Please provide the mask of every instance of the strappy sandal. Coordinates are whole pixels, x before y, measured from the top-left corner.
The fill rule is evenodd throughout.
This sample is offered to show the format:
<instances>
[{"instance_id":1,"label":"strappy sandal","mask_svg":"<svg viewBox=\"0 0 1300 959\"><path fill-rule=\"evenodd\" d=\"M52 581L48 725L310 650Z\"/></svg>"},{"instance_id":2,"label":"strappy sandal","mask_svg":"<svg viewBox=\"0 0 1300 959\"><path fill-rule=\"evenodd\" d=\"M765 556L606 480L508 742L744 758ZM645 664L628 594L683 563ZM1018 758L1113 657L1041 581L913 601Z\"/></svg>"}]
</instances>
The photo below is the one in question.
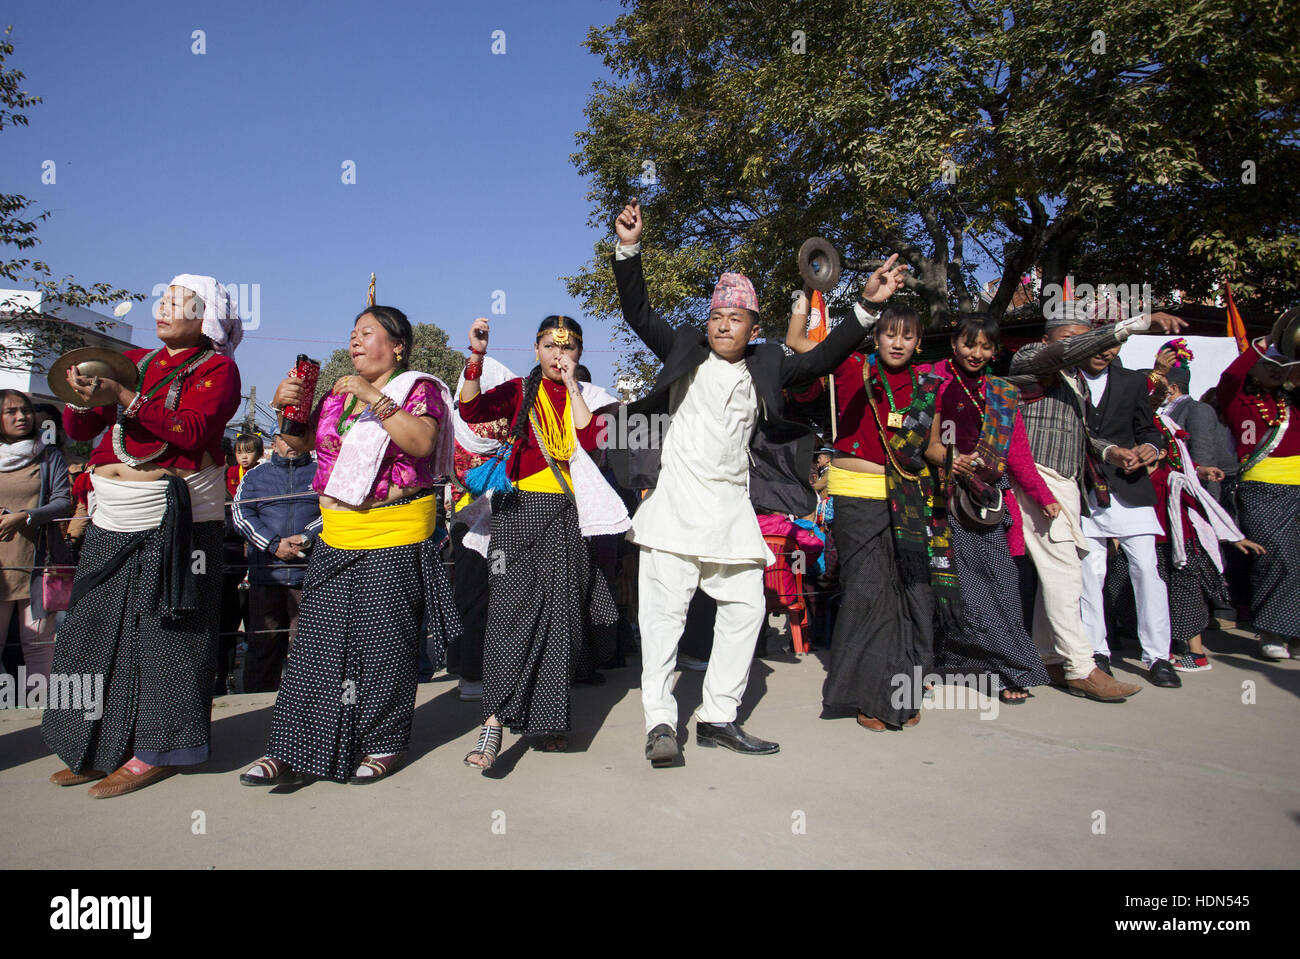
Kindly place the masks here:
<instances>
[{"instance_id":1,"label":"strappy sandal","mask_svg":"<svg viewBox=\"0 0 1300 959\"><path fill-rule=\"evenodd\" d=\"M503 731L501 726L494 726L484 725L481 730L480 738L474 750L467 754L464 760L465 764L485 771L491 768L501 747ZM486 757L487 762L482 764L471 761L471 757L480 756Z\"/></svg>"},{"instance_id":2,"label":"strappy sandal","mask_svg":"<svg viewBox=\"0 0 1300 959\"><path fill-rule=\"evenodd\" d=\"M545 735L540 746L543 752L562 752L567 750L568 740L566 736L557 734Z\"/></svg>"},{"instance_id":3,"label":"strappy sandal","mask_svg":"<svg viewBox=\"0 0 1300 959\"><path fill-rule=\"evenodd\" d=\"M299 784L302 780L302 775L291 769L288 765L270 757L265 757L256 761L250 770L240 775L240 783L249 786L271 786L285 784ZM251 775L251 769L262 769L262 775Z\"/></svg>"},{"instance_id":4,"label":"strappy sandal","mask_svg":"<svg viewBox=\"0 0 1300 959\"><path fill-rule=\"evenodd\" d=\"M401 765L403 754L399 753L394 755L380 758L369 756L363 757L358 768L365 768L371 770L373 774L368 776L353 775L348 780L348 784L369 784L385 778L392 773Z\"/></svg>"}]
</instances>

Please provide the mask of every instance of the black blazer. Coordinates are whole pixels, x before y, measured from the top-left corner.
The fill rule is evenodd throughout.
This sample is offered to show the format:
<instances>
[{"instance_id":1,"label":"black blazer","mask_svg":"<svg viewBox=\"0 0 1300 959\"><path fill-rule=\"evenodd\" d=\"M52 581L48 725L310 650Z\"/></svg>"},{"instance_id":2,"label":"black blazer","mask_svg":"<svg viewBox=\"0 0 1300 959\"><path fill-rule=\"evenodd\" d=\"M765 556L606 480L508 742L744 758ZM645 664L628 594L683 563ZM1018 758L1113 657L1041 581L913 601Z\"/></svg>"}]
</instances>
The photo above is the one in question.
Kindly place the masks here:
<instances>
[{"instance_id":1,"label":"black blazer","mask_svg":"<svg viewBox=\"0 0 1300 959\"><path fill-rule=\"evenodd\" d=\"M854 351L866 334L855 315L841 321L816 348L806 353L787 355L778 344L749 344L744 355L759 404L758 421L750 446L750 497L756 509L805 515L815 512L818 500L809 482L815 436L807 427L785 420L783 389L829 374ZM623 314L627 323L664 365L648 395L626 407L627 416L667 414L671 389L675 382L694 371L710 354L706 333L687 324L676 328L650 309L643 276L640 254L622 260L612 259ZM620 484L633 490L655 487L660 466L660 448L620 449L614 441L617 432L611 429L607 458Z\"/></svg>"},{"instance_id":2,"label":"black blazer","mask_svg":"<svg viewBox=\"0 0 1300 959\"><path fill-rule=\"evenodd\" d=\"M1109 369L1107 386L1099 405L1088 404L1087 425L1092 435L1110 444L1132 449L1147 442L1161 451L1166 447L1164 437L1155 423L1148 397L1148 384L1144 375L1112 363ZM1136 506L1154 506L1157 501L1154 487L1145 468L1132 473L1123 472L1118 467L1103 462L1099 466L1112 492L1118 493L1125 503Z\"/></svg>"}]
</instances>

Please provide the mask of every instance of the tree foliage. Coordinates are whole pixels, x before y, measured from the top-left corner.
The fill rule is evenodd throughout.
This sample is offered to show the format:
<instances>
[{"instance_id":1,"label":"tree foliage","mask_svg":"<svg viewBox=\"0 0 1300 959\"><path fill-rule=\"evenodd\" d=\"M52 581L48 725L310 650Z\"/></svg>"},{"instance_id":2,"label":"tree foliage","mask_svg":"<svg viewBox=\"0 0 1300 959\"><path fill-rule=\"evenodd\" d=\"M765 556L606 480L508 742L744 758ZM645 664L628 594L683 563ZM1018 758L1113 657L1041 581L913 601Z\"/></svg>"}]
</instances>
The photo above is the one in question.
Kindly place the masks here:
<instances>
[{"instance_id":1,"label":"tree foliage","mask_svg":"<svg viewBox=\"0 0 1300 959\"><path fill-rule=\"evenodd\" d=\"M433 374L443 380L450 389L454 389L458 377L464 366L464 357L462 353L448 346L448 334L435 324L414 324L413 329L413 344L409 368ZM338 379L355 373L349 350L345 347L334 351L322 367L317 386L315 401L327 394Z\"/></svg>"},{"instance_id":2,"label":"tree foliage","mask_svg":"<svg viewBox=\"0 0 1300 959\"><path fill-rule=\"evenodd\" d=\"M6 299L0 301L0 333L7 334L0 342L0 369L44 371L39 358L44 355L58 355L86 344L83 328L32 309L28 303ZM56 278L50 266L41 260L22 255L0 260L0 281L40 292L44 304L54 301L71 306L82 307L120 303L125 300L143 300L146 296L100 282L84 287L69 276ZM33 201L19 194L0 194L0 246L11 247L17 252L32 250L40 241L37 235L38 224L50 217L50 212L32 213ZM25 111L42 100L21 89L25 74L4 65L15 49L10 39L11 25L0 42L0 128L29 125ZM110 330L112 322L106 319L93 324L100 332Z\"/></svg>"},{"instance_id":3,"label":"tree foliage","mask_svg":"<svg viewBox=\"0 0 1300 959\"><path fill-rule=\"evenodd\" d=\"M1294 68L1300 24L1284 0L1115 0L941 0L927 5L895 0L649 0L629 5L612 25L591 28L586 44L617 77L595 84L573 162L589 179L590 223L611 236L568 285L590 313L613 314L618 306L609 265L613 217L630 195L640 196L646 213L645 262L653 302L676 321L697 317L720 271L745 271L756 284L769 334L783 329L790 292L799 285L794 253L805 236L824 235L837 245L851 279L831 301L842 309L868 271L895 250L911 266L906 292L932 323L982 308L975 267L1002 277L988 312L1003 314L1020 279L1038 267L1049 284L1073 272L1079 281L1150 283L1157 296L1179 289L1202 296L1227 277L1255 309L1280 308L1300 291L1300 81Z\"/></svg>"}]
</instances>

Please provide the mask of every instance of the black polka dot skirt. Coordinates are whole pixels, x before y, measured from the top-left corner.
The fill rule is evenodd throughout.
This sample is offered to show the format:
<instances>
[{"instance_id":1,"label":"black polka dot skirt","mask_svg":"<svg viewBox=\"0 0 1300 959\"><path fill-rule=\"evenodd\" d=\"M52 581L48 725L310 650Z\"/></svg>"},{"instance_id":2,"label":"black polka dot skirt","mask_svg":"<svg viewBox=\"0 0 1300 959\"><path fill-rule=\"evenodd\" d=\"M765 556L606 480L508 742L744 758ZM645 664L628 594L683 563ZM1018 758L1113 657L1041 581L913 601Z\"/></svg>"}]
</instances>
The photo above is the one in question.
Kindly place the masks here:
<instances>
[{"instance_id":1,"label":"black polka dot skirt","mask_svg":"<svg viewBox=\"0 0 1300 959\"><path fill-rule=\"evenodd\" d=\"M1300 487L1243 480L1237 485L1238 522L1247 538L1265 547L1266 554L1251 558L1251 605L1254 628L1271 632L1293 639L1300 638Z\"/></svg>"},{"instance_id":2,"label":"black polka dot skirt","mask_svg":"<svg viewBox=\"0 0 1300 959\"><path fill-rule=\"evenodd\" d=\"M483 662L483 718L493 716L516 733L534 735L565 732L570 728L569 685L583 651L589 626L607 626L617 621L616 607L604 578L597 575L589 549L581 535L576 507L566 495L518 491L493 497L493 513L487 561L489 576L489 607Z\"/></svg>"},{"instance_id":3,"label":"black polka dot skirt","mask_svg":"<svg viewBox=\"0 0 1300 959\"><path fill-rule=\"evenodd\" d=\"M267 755L288 764L295 771L344 782L367 754L402 752L409 744L416 692L420 648L423 643L436 669L444 663L447 643L459 638L460 625L442 551L433 537L420 543L377 549L340 550L318 540L313 548L304 580L296 635L275 704Z\"/></svg>"},{"instance_id":4,"label":"black polka dot skirt","mask_svg":"<svg viewBox=\"0 0 1300 959\"><path fill-rule=\"evenodd\" d=\"M1025 629L1016 568L1010 553L1004 524L983 532L974 532L955 522L951 525L954 556L965 614L937 638L936 669L939 673L997 675L1000 686L1026 688L1049 683L1049 678L1036 647Z\"/></svg>"},{"instance_id":5,"label":"black polka dot skirt","mask_svg":"<svg viewBox=\"0 0 1300 959\"><path fill-rule=\"evenodd\" d=\"M156 765L186 765L206 761L209 753L209 730L219 628L224 522L193 523L191 567L196 572L197 606L194 612L177 620L164 620L157 611L158 587L163 578L163 531L144 534L111 532L89 525L75 580L79 581L120 563L108 578L82 596L67 614L56 638L52 673L103 678L102 717L85 719L86 709L51 708L44 711L41 730L48 746L74 771L96 769L111 773L135 754Z\"/></svg>"}]
</instances>

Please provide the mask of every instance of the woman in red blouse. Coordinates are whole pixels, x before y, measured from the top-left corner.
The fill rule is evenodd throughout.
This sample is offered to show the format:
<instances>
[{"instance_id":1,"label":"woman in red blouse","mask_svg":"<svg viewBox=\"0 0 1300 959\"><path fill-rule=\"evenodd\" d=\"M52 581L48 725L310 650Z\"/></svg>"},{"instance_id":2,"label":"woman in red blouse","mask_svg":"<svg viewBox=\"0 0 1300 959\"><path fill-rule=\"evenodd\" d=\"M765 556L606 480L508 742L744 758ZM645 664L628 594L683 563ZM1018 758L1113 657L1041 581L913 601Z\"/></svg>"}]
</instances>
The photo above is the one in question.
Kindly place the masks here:
<instances>
[{"instance_id":1,"label":"woman in red blouse","mask_svg":"<svg viewBox=\"0 0 1300 959\"><path fill-rule=\"evenodd\" d=\"M1300 653L1300 399L1300 362L1289 362L1271 342L1271 335L1252 344L1223 372L1217 390L1222 417L1233 434L1242 468L1236 490L1238 520L1244 534L1267 550L1251 564L1251 596L1252 626L1260 633L1262 655L1278 661Z\"/></svg>"},{"instance_id":2,"label":"woman in red blouse","mask_svg":"<svg viewBox=\"0 0 1300 959\"><path fill-rule=\"evenodd\" d=\"M829 710L856 710L858 724L874 732L913 726L920 720L919 680L933 658L935 597L932 580L948 577L947 593L956 594L953 572L934 563L946 555L932 543L929 498L934 482L924 458L938 381L927 364L912 363L924 329L918 315L909 309L887 308L874 328L875 353L854 352L834 373L838 428L826 491L835 499L832 529L838 552L845 599L837 618L822 701ZM795 309L785 343L800 353L813 347L805 335L806 309ZM880 302L902 284L901 269L887 275L889 290L869 284L855 309L867 310L869 302Z\"/></svg>"},{"instance_id":3,"label":"woman in red blouse","mask_svg":"<svg viewBox=\"0 0 1300 959\"><path fill-rule=\"evenodd\" d=\"M583 450L594 450L600 425L585 402L575 373L581 354L581 326L565 316L547 316L539 327L535 346L537 364L526 379L512 378L483 394L478 387L490 330L487 319L477 319L469 331L470 351L458 412L467 423L489 422L504 417L512 422L507 473L516 488L493 496L489 564L489 607L483 659L483 726L477 747L464 759L468 765L490 768L500 747L503 723L519 734L543 736L543 748L551 752L565 748L569 722L569 684L586 633L588 609L592 626L613 624L618 616L604 579L595 575L589 551L582 538L568 461L579 444Z\"/></svg>"},{"instance_id":4,"label":"woman in red blouse","mask_svg":"<svg viewBox=\"0 0 1300 959\"><path fill-rule=\"evenodd\" d=\"M240 402L240 373L229 355L242 334L233 298L214 278L184 274L172 280L155 311L159 348L127 350L139 373L136 387L68 371L68 384L81 397L110 397L107 406L67 406L63 424L72 438L86 441L104 433L90 460L96 504L76 575L70 608L55 643L54 673L102 678L102 696L93 709L48 708L41 723L46 742L69 766L50 780L65 787L108 777L90 789L92 798L105 798L131 792L208 758L209 722L218 636L224 497L222 432Z\"/></svg>"}]
</instances>

